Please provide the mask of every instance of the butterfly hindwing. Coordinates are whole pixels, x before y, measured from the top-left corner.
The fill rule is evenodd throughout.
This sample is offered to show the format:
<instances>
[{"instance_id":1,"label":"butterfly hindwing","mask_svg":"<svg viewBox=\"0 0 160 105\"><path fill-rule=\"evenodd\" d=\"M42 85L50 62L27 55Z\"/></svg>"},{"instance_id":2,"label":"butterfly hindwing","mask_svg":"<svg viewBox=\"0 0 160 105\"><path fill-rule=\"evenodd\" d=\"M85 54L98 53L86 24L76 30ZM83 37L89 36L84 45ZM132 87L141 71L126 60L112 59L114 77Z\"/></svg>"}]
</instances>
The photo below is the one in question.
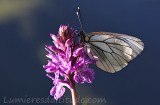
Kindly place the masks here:
<instances>
[{"instance_id":1,"label":"butterfly hindwing","mask_svg":"<svg viewBox=\"0 0 160 105\"><path fill-rule=\"evenodd\" d=\"M140 54L144 47L144 46L143 42L139 39L134 37L122 34L113 33L105 32L94 32L87 34L85 38L86 44L86 51L88 55L91 59L96 59L96 66L103 70L108 71L106 72L114 73L120 70L126 66L129 62L139 54Z\"/></svg>"}]
</instances>

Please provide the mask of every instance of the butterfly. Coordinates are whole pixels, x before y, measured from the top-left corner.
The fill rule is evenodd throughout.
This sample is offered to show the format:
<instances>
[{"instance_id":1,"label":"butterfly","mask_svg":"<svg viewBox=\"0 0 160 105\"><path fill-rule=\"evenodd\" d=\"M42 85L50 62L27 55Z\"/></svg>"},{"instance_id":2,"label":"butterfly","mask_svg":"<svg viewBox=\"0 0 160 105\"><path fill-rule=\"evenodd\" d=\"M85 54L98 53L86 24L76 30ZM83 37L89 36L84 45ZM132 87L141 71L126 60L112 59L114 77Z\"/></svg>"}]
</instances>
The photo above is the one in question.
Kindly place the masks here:
<instances>
[{"instance_id":1,"label":"butterfly","mask_svg":"<svg viewBox=\"0 0 160 105\"><path fill-rule=\"evenodd\" d=\"M85 50L90 59L96 60L96 66L101 69L105 71L110 73L114 73L117 72L121 70L126 66L127 66L129 62L142 52L144 48L144 43L139 39L135 37L123 34L107 32L94 32L88 33L86 34L83 30L82 20L79 6L78 8L77 15L81 26L81 30L79 33L79 34L81 41L85 43Z\"/></svg>"}]
</instances>

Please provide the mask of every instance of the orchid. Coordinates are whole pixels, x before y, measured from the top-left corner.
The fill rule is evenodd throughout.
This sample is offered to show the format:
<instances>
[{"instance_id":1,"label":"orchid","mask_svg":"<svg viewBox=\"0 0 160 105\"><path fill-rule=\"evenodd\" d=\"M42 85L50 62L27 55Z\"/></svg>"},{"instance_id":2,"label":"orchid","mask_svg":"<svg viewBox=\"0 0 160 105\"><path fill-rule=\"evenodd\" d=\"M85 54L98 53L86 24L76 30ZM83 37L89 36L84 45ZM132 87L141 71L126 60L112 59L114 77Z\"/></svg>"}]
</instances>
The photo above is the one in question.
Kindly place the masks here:
<instances>
[{"instance_id":1,"label":"orchid","mask_svg":"<svg viewBox=\"0 0 160 105\"><path fill-rule=\"evenodd\" d=\"M55 97L54 98L57 100L62 97L65 92L65 87L69 88L72 94L72 98L74 105L76 105L76 92L75 83L86 83L84 82L91 83L94 79L94 75L95 75L94 71L90 68L89 69L89 65L95 62L95 61L88 58L85 52L84 47L85 47L83 43L77 42L76 43L76 39L77 31L70 27L65 25L61 25L59 29L58 35L50 34L51 37L55 46L50 45L46 45L45 49L49 52L48 53L46 56L51 60L48 60L48 64L43 66L46 70L47 75L53 82L53 87L50 91L50 95Z\"/></svg>"}]
</instances>

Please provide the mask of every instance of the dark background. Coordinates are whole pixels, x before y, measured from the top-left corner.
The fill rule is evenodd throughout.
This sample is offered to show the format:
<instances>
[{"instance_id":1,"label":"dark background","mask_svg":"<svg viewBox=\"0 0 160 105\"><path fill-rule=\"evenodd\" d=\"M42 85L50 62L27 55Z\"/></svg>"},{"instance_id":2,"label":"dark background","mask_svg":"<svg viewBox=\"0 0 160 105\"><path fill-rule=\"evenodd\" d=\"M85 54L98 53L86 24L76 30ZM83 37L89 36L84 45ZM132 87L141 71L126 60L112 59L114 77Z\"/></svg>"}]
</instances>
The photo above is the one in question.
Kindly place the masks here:
<instances>
[{"instance_id":1,"label":"dark background","mask_svg":"<svg viewBox=\"0 0 160 105\"><path fill-rule=\"evenodd\" d=\"M78 5L80 6L84 23L84 28L86 32L97 31L105 31L123 33L131 35L140 38L145 44L145 48L141 55L131 62L128 66L118 73L110 74L100 70L94 66L93 67L96 73L93 84L89 84L77 85L78 94L82 97L101 98L106 98L107 103L90 103L97 105L160 105L160 46L159 38L160 39L160 0L0 0L0 105L4 105L4 98L7 97L6 102L10 98L22 97L22 98L26 97L30 98L39 97L49 97L49 92L53 85L51 80L46 77L45 74L45 70L41 67L47 63L47 58L44 56L48 53L44 49L45 44L52 44L52 40L49 35L51 33L57 34L59 26L62 24L68 24L79 31L80 27L76 14L76 9ZM63 98L71 96L68 89ZM47 105L52 105L57 103L48 103ZM12 103L13 105L17 105L17 103ZM18 104L22 105L25 103L20 103Z\"/></svg>"}]
</instances>

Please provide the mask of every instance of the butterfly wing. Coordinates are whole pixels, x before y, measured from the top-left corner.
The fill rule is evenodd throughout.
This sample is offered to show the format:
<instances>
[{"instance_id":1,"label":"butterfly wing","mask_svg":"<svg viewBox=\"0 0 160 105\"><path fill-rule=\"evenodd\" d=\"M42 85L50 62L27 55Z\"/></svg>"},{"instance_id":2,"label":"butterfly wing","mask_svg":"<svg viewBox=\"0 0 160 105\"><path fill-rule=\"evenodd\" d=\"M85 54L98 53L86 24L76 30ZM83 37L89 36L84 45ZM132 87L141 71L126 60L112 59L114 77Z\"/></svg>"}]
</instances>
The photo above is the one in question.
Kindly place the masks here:
<instances>
[{"instance_id":1,"label":"butterfly wing","mask_svg":"<svg viewBox=\"0 0 160 105\"><path fill-rule=\"evenodd\" d=\"M120 70L126 66L130 61L143 51L144 46L143 42L139 39L138 38L122 34L106 32L93 32L88 34L87 34L85 38L86 44L86 51L88 55L91 59L93 59L97 60L96 62L96 66L103 70L104 70L110 73L114 73Z\"/></svg>"}]
</instances>

